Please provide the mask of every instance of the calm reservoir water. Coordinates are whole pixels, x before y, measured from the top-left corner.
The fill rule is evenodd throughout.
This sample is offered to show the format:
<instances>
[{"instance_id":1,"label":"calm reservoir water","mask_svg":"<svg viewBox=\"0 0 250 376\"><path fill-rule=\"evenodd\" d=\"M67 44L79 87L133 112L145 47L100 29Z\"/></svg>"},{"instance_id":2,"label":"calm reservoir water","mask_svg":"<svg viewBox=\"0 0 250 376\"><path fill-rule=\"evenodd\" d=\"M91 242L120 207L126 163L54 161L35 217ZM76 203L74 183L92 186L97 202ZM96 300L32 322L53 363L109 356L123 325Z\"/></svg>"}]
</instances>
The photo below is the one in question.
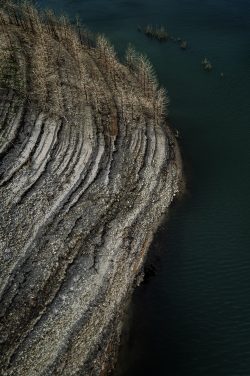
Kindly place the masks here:
<instances>
[{"instance_id":1,"label":"calm reservoir water","mask_svg":"<svg viewBox=\"0 0 250 376\"><path fill-rule=\"evenodd\" d=\"M180 130L183 153L187 166L189 192L186 198L171 210L170 221L159 230L150 253L158 257L154 262L157 269L156 275L134 292L129 322L126 328L126 340L121 353L115 376L250 376L250 243L249 239L250 175L250 0L46 0L39 0L39 5L72 15L78 14L86 25L95 32L103 32L110 38L119 53L123 53L128 43L132 42L137 49L146 53L154 64L161 84L167 88L171 99L170 116L171 122ZM191 48L184 52L173 42L162 44L148 39L141 33L137 32L137 24L144 26L148 23L165 24L173 35L187 39ZM201 61L207 55L214 67L211 73L202 72ZM219 77L224 71L224 78Z\"/></svg>"}]
</instances>

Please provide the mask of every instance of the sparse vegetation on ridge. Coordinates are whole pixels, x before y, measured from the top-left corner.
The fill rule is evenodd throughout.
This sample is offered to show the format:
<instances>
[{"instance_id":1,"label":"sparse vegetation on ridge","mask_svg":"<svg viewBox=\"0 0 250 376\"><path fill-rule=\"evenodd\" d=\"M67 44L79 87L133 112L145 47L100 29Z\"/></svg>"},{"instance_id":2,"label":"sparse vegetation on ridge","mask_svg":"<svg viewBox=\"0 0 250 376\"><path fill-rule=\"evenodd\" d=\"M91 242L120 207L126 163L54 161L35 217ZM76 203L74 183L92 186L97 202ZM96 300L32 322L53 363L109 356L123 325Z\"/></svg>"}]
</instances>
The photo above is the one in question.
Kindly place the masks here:
<instances>
[{"instance_id":1,"label":"sparse vegetation on ridge","mask_svg":"<svg viewBox=\"0 0 250 376\"><path fill-rule=\"evenodd\" d=\"M103 35L97 35L94 39L86 29L81 26L78 18L74 26L63 16L58 18L52 11L40 12L27 2L17 5L10 1L2 6L0 12L0 27L2 31L2 45L9 55L8 60L1 52L0 63L1 70L0 77L0 82L3 87L7 86L14 89L21 95L26 95L28 100L55 115L60 116L63 107L62 86L66 84L65 80L76 82L73 98L72 108L76 108L84 100L96 109L97 113L106 113L109 107L109 112L113 114L113 101L122 103L121 116L133 120L141 110L141 105L159 125L166 114L167 99L164 90L159 90L157 81L151 65L146 57L133 52L130 59L126 59L128 70L119 62L113 47ZM96 75L96 69L100 70L106 82L116 93L112 99L106 97L101 88L102 84L98 85L94 84L89 71L87 72L86 67L91 59L93 67L91 75ZM60 69L64 60L70 61L67 68ZM164 31L161 27L158 34L164 36ZM22 54L18 53L21 47ZM17 51L13 57L13 51ZM138 99L136 104L134 97Z\"/></svg>"}]
</instances>

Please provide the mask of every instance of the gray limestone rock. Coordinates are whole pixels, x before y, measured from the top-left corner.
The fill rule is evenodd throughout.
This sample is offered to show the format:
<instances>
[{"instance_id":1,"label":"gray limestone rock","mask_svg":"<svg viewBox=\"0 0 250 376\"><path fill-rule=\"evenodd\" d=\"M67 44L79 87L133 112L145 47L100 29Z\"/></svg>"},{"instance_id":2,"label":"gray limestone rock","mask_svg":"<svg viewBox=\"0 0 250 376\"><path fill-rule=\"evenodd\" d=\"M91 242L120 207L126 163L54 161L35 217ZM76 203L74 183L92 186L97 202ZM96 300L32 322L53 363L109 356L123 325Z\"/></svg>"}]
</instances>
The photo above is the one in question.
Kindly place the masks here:
<instances>
[{"instance_id":1,"label":"gray limestone rock","mask_svg":"<svg viewBox=\"0 0 250 376\"><path fill-rule=\"evenodd\" d=\"M166 98L163 90L159 88L149 61L129 49L125 66L119 62L112 47L104 37L99 36L96 41L90 40L87 32L76 32L63 17L59 22L51 12L42 16L29 5L18 6L4 3L0 9L0 25L3 31L0 36L0 238L0 291L1 307L0 318L1 374L6 376L93 375L106 375L113 366L118 346L124 307L138 276L154 233L168 207L180 188L181 162L177 144L166 122Z\"/></svg>"}]
</instances>

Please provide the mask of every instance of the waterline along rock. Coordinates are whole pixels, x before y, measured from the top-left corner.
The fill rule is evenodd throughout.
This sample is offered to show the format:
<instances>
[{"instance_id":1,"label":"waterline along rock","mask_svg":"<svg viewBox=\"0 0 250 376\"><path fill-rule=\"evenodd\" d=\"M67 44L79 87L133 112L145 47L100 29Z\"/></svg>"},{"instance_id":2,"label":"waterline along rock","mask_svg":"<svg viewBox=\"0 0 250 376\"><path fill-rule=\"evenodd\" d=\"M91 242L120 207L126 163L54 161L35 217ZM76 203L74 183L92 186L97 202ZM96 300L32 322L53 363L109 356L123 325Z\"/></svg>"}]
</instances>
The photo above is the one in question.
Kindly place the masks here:
<instances>
[{"instance_id":1,"label":"waterline along rock","mask_svg":"<svg viewBox=\"0 0 250 376\"><path fill-rule=\"evenodd\" d=\"M0 342L1 350L0 367L2 376L107 375L114 363L119 342L124 306L142 269L146 253L159 222L179 189L181 177L181 163L176 142L166 123L166 106L167 98L163 89L159 87L149 61L129 47L123 64L117 59L114 49L101 34L94 39L78 22L73 28L65 17L56 18L52 11L41 13L27 4L17 6L10 2L2 1L0 11L0 231Z\"/></svg>"}]
</instances>

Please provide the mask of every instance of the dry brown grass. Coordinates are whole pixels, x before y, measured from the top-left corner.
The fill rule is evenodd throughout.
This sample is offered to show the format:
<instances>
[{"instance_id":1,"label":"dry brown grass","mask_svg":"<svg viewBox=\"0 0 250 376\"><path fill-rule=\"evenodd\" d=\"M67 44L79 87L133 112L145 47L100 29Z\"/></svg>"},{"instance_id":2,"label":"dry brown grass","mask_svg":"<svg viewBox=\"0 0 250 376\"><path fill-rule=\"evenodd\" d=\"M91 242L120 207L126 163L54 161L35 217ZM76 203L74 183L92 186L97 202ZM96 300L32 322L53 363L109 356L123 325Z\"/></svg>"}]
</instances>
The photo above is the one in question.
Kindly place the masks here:
<instances>
[{"instance_id":1,"label":"dry brown grass","mask_svg":"<svg viewBox=\"0 0 250 376\"><path fill-rule=\"evenodd\" d=\"M119 62L113 47L103 35L98 35L95 39L91 39L90 34L80 23L79 19L72 26L65 16L57 17L53 11L40 12L27 1L17 5L11 1L0 1L0 26L2 38L0 46L1 51L0 60L0 86L14 89L19 95L26 96L30 102L56 116L71 116L73 112L79 112L82 105L86 103L92 106L97 114L114 117L117 110L123 119L132 121L138 118L143 110L160 124L166 115L167 98L164 90L159 87L153 67L146 56L138 54L130 45L126 53L126 67Z\"/></svg>"}]
</instances>

